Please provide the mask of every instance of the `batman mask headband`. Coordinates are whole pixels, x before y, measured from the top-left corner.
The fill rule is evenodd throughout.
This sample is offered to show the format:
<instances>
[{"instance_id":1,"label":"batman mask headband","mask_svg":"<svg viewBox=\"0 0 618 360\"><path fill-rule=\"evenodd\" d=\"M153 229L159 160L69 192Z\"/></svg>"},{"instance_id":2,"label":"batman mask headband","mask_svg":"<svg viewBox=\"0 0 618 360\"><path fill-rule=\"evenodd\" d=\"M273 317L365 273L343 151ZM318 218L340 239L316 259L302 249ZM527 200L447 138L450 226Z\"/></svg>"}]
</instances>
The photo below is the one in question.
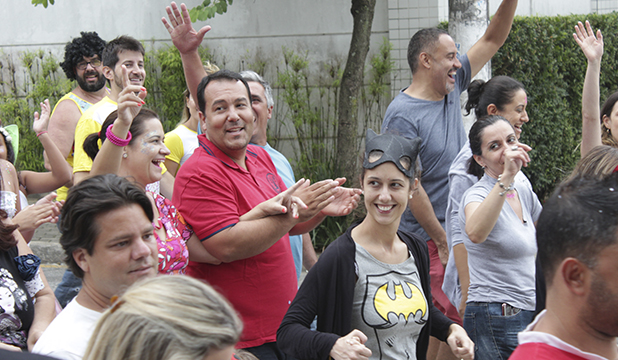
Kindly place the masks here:
<instances>
[{"instance_id":1,"label":"batman mask headband","mask_svg":"<svg viewBox=\"0 0 618 360\"><path fill-rule=\"evenodd\" d=\"M366 145L363 164L364 169L372 169L386 162L391 162L395 164L399 170L409 178L414 178L414 168L422 140L420 137L411 140L394 134L386 134L378 135L372 130L368 128L365 141Z\"/></svg>"}]
</instances>

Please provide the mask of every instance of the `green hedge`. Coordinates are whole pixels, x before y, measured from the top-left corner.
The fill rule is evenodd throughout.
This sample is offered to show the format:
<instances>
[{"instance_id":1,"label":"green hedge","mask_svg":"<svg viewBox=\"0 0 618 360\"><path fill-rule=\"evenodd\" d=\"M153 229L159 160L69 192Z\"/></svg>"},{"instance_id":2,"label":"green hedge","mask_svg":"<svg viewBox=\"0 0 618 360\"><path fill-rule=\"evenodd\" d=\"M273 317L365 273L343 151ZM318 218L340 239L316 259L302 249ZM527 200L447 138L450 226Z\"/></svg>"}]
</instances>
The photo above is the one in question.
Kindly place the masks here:
<instances>
[{"instance_id":1,"label":"green hedge","mask_svg":"<svg viewBox=\"0 0 618 360\"><path fill-rule=\"evenodd\" d=\"M531 153L532 161L524 171L529 178L539 199L545 199L564 176L569 173L580 156L579 145L581 138L581 93L586 70L586 58L572 36L577 21L589 20L594 29L600 28L604 34L604 44L605 52L602 63L601 80L601 101L618 88L618 79L616 75L618 43L615 35L618 31L618 13L603 15L580 15L549 17L516 17L510 34L506 42L492 60L492 75L509 75L521 81L525 86L529 101L527 110L531 121L524 127L521 141L530 145L534 149Z\"/></svg>"}]
</instances>

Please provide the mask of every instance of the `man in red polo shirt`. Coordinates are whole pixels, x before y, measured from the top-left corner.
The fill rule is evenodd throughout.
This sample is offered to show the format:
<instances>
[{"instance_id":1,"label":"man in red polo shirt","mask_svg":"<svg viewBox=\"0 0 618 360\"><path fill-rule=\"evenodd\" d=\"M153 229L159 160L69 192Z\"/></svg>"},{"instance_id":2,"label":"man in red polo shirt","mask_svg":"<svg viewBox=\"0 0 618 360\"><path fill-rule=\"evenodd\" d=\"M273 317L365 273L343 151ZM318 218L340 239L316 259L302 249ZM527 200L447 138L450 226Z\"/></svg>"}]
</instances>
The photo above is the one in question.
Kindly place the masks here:
<instances>
[{"instance_id":1,"label":"man in red polo shirt","mask_svg":"<svg viewBox=\"0 0 618 360\"><path fill-rule=\"evenodd\" d=\"M205 249L222 262L220 266L191 262L186 270L189 275L206 280L227 297L240 314L245 324L244 332L237 346L251 352L262 360L287 358L276 346L276 331L296 292L297 279L289 242L288 233L301 234L313 228L327 216L348 215L357 204L361 190L340 188L345 179L321 181L312 185L303 184L294 194L301 198L306 206L297 205L297 211L276 212L259 210L264 208L264 202L279 195L286 188L267 152L260 147L248 145L254 130L255 114L252 110L250 88L239 74L224 70L206 77L197 49L209 26L197 32L192 28L186 7L182 4L182 15L175 3L167 11L171 22L163 21L181 55L188 87L198 105L201 124L207 133L199 136L199 146L179 171L176 178L173 201L202 242ZM293 208L287 195L284 206Z\"/></svg>"}]
</instances>

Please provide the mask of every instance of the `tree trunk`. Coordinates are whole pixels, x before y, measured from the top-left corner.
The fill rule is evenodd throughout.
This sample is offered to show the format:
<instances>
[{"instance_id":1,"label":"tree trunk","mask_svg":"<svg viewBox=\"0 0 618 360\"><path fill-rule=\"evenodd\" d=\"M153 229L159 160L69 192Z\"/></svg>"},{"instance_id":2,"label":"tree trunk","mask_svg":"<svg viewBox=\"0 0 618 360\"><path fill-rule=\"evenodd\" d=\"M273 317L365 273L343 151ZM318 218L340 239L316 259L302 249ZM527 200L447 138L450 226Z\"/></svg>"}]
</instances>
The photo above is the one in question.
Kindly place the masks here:
<instances>
[{"instance_id":1,"label":"tree trunk","mask_svg":"<svg viewBox=\"0 0 618 360\"><path fill-rule=\"evenodd\" d=\"M353 31L348 57L340 85L336 161L336 176L345 176L353 183L357 183L359 171L357 167L358 149L358 105L364 80L364 70L366 57L369 51L371 31L375 8L376 0L352 0L351 12L354 20Z\"/></svg>"},{"instance_id":2,"label":"tree trunk","mask_svg":"<svg viewBox=\"0 0 618 360\"><path fill-rule=\"evenodd\" d=\"M488 0L449 0L449 33L455 42L460 54L464 54L480 39L487 29L489 19ZM479 72L473 79L482 79L487 81L491 76L491 61L489 61ZM472 113L463 119L466 129L470 128L475 120L475 115ZM461 103L463 107L467 101L467 91L461 94Z\"/></svg>"}]
</instances>

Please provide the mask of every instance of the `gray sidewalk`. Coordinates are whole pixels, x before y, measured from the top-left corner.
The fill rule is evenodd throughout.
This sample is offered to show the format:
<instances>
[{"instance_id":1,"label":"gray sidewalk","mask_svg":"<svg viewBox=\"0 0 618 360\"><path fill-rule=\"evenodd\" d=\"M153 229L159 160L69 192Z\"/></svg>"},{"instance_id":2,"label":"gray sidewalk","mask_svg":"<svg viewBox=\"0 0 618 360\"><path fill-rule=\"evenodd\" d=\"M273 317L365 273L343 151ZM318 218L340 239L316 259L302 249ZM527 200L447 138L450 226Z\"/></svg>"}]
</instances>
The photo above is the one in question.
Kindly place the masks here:
<instances>
[{"instance_id":1,"label":"gray sidewalk","mask_svg":"<svg viewBox=\"0 0 618 360\"><path fill-rule=\"evenodd\" d=\"M35 254L41 258L42 263L47 264L63 264L64 253L60 244L59 243L60 234L56 225L56 224L47 223L40 226L36 231L30 243L30 246L34 254Z\"/></svg>"}]
</instances>

